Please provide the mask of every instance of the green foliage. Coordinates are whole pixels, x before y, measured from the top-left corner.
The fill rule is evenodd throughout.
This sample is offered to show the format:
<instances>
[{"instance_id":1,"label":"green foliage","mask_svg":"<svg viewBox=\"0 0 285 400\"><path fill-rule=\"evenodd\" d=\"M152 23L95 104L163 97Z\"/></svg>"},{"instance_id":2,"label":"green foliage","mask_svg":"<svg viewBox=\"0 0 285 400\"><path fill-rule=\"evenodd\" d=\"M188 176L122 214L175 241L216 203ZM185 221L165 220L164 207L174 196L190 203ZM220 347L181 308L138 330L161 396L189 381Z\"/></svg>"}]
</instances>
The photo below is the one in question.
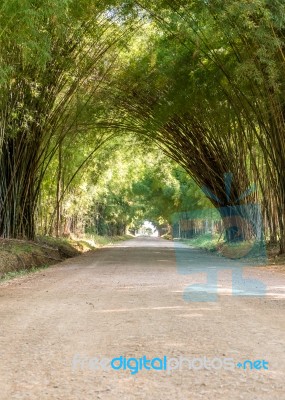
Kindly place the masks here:
<instances>
[{"instance_id":1,"label":"green foliage","mask_svg":"<svg viewBox=\"0 0 285 400\"><path fill-rule=\"evenodd\" d=\"M254 180L260 192L240 202L261 201L269 234L281 243L281 250L285 252L285 158L285 109L284 105L285 91L285 6L281 0L234 0L158 1L142 0L138 3L133 1L53 0L2 0L0 22L0 86L2 94L0 104L1 125L0 134L0 234L5 237L35 237L35 215L38 231L57 235L78 229L116 235L125 231L126 227L136 227L145 219L150 219L157 225L169 223L171 213L209 205L198 187L207 186L221 201L224 206L232 205ZM225 191L223 177L226 172L234 172L233 188L230 199ZM173 162L166 159L150 142L157 145ZM124 139L129 132L135 134L136 139ZM221 205L212 200L215 207ZM104 147L108 140L111 146Z\"/></svg>"},{"instance_id":2,"label":"green foliage","mask_svg":"<svg viewBox=\"0 0 285 400\"><path fill-rule=\"evenodd\" d=\"M127 228L136 230L146 220L150 220L157 226L171 223L171 216L176 212L209 206L209 201L186 172L169 159L158 149L149 143L144 143L129 135L124 141L114 139L99 151L93 159L88 162L72 182L61 201L61 232L67 234L71 231L86 232L91 234L112 235L123 235ZM53 211L55 207L56 185L55 185L58 166L55 159L55 164L51 164L50 171L54 170L54 176L48 172L42 188L40 216L41 221L39 225L43 225L45 219L47 225L42 232L51 232L51 228L54 226ZM76 144L63 149L63 182L67 181L78 163L80 164L88 147L87 142L80 145ZM51 218L44 217L49 212ZM75 161L77 156L80 161Z\"/></svg>"},{"instance_id":3,"label":"green foliage","mask_svg":"<svg viewBox=\"0 0 285 400\"><path fill-rule=\"evenodd\" d=\"M183 239L180 241L192 247L195 247L201 249L208 250L206 251L216 252L219 244L220 246L223 242L220 235L216 234L204 234L196 237L192 239Z\"/></svg>"},{"instance_id":4,"label":"green foliage","mask_svg":"<svg viewBox=\"0 0 285 400\"><path fill-rule=\"evenodd\" d=\"M0 285L2 281L3 282L23 276L31 274L41 270L43 270L49 267L49 265L43 265L40 267L33 267L29 269L23 269L9 272L2 274L2 276L0 278Z\"/></svg>"}]
</instances>

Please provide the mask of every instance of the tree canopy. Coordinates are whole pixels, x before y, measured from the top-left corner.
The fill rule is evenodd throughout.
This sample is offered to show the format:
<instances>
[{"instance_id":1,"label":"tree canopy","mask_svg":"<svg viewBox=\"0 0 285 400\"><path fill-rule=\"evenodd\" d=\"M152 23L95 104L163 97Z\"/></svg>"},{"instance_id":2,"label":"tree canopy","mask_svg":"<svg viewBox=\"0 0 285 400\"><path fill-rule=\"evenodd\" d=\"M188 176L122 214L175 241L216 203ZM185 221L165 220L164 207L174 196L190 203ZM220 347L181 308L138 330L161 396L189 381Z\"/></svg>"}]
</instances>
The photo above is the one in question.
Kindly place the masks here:
<instances>
[{"instance_id":1,"label":"tree canopy","mask_svg":"<svg viewBox=\"0 0 285 400\"><path fill-rule=\"evenodd\" d=\"M54 0L43 2L39 0L2 0L0 14L0 81L1 91L0 114L0 234L4 237L34 237L37 232L60 234L79 223L83 229L115 234L146 219L152 219L156 224L169 223L171 213L198 206L210 206L200 188L205 187L214 195L210 199L213 207L224 209L254 202L261 204L267 238L279 243L281 252L285 252L285 99L285 3L280 0L221 0L129 1ZM233 175L230 196L225 186L224 176L231 171ZM258 191L251 193L246 191L254 183Z\"/></svg>"}]
</instances>

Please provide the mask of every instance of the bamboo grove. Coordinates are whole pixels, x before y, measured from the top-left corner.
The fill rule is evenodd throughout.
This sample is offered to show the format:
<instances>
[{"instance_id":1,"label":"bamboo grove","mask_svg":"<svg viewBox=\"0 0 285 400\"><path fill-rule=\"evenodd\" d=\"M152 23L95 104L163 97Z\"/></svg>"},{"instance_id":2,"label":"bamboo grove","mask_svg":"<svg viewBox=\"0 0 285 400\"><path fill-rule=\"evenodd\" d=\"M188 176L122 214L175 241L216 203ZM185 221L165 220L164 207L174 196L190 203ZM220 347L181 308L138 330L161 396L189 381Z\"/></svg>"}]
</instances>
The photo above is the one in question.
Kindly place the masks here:
<instances>
[{"instance_id":1,"label":"bamboo grove","mask_svg":"<svg viewBox=\"0 0 285 400\"><path fill-rule=\"evenodd\" d=\"M267 239L279 244L281 253L285 252L285 52L285 3L280 0L223 0L108 1L99 3L89 0L16 1L2 0L0 14L1 27L0 70L1 99L0 170L0 235L4 237L26 237L33 239L37 231L41 198L44 194L44 181L55 165L56 170L54 212L52 217L58 233L63 198L67 196L70 184L94 157L98 157L103 145L114 138L122 141L131 132L139 142L151 141L184 168L200 187L207 187L221 202L223 207L232 206L252 184L256 184L257 191L241 200L241 204L248 202L257 202L261 204ZM76 142L85 143L84 156L75 169L70 167L68 182L63 182L64 154L66 148L73 149ZM224 186L224 174L233 173L233 189L229 199ZM213 206L218 207L218 202L212 199Z\"/></svg>"}]
</instances>

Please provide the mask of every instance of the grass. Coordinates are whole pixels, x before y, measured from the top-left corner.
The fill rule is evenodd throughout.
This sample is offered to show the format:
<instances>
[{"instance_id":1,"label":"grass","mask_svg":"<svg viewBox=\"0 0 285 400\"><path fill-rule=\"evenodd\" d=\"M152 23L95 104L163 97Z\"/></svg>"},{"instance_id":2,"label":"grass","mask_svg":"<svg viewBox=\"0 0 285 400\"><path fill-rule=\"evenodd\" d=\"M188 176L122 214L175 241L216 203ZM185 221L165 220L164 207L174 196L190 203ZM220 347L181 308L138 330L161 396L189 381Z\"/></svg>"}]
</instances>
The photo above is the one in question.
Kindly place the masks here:
<instances>
[{"instance_id":1,"label":"grass","mask_svg":"<svg viewBox=\"0 0 285 400\"><path fill-rule=\"evenodd\" d=\"M38 236L36 239L37 243L41 245L48 246L54 249L58 250L62 258L66 258L73 257L80 254L85 251L90 250L90 248L86 249L84 245L77 240L69 239L69 238L44 236Z\"/></svg>"},{"instance_id":2,"label":"grass","mask_svg":"<svg viewBox=\"0 0 285 400\"><path fill-rule=\"evenodd\" d=\"M180 239L181 242L191 246L213 252L217 251L218 245L224 242L223 241L222 239L221 239L219 234L209 234L211 233L207 234L200 235L192 239Z\"/></svg>"},{"instance_id":3,"label":"grass","mask_svg":"<svg viewBox=\"0 0 285 400\"><path fill-rule=\"evenodd\" d=\"M33 267L29 269L22 269L5 273L0 277L0 284L3 282L11 280L19 277L28 275L34 273L38 271L43 270L49 267L51 265L46 264L39 267Z\"/></svg>"},{"instance_id":4,"label":"grass","mask_svg":"<svg viewBox=\"0 0 285 400\"><path fill-rule=\"evenodd\" d=\"M64 250L72 250L76 251L83 252L90 250L95 250L95 249L121 241L126 240L132 237L128 235L111 237L107 236L101 236L93 234L86 234L81 237L72 236L69 238L64 238L60 237L58 238L46 236L41 236L37 238L38 242L46 244L52 247L55 247Z\"/></svg>"},{"instance_id":5,"label":"grass","mask_svg":"<svg viewBox=\"0 0 285 400\"><path fill-rule=\"evenodd\" d=\"M244 257L252 262L256 262L259 261L263 264L266 257L266 252L264 252L264 245L261 241L260 243L254 240L246 240L241 242L231 243L226 243L220 235L204 234L192 239L181 239L180 241L190 246L209 251L214 252L223 257L231 259L244 259Z\"/></svg>"},{"instance_id":6,"label":"grass","mask_svg":"<svg viewBox=\"0 0 285 400\"><path fill-rule=\"evenodd\" d=\"M104 246L111 245L117 242L132 238L128 235L111 237L92 235L86 235L80 238L75 237L71 238L59 238L44 236L37 237L35 242L30 242L22 240L4 240L0 241L0 283L12 279L35 272L48 267L65 259L74 257L91 250L95 250Z\"/></svg>"},{"instance_id":7,"label":"grass","mask_svg":"<svg viewBox=\"0 0 285 400\"><path fill-rule=\"evenodd\" d=\"M0 240L0 283L6 281L30 274L55 264L65 259L74 257L91 250L95 250L104 246L111 245L117 242L132 238L128 235L111 237L92 235L86 235L79 238L75 237L67 238L58 238L47 236L41 236L37 237L35 242L31 242L22 240Z\"/></svg>"},{"instance_id":8,"label":"grass","mask_svg":"<svg viewBox=\"0 0 285 400\"><path fill-rule=\"evenodd\" d=\"M35 246L32 244L28 242L21 240L12 239L10 240L2 240L0 243L0 251L3 250L15 255L20 255L24 253L26 254L29 253L29 254L35 252Z\"/></svg>"},{"instance_id":9,"label":"grass","mask_svg":"<svg viewBox=\"0 0 285 400\"><path fill-rule=\"evenodd\" d=\"M122 241L127 240L132 238L133 237L129 235L117 236L110 237L108 236L101 236L93 234L89 234L91 235L86 235L86 239L87 239L89 244L89 240L90 241L94 243L95 247L100 247L116 243Z\"/></svg>"}]
</instances>

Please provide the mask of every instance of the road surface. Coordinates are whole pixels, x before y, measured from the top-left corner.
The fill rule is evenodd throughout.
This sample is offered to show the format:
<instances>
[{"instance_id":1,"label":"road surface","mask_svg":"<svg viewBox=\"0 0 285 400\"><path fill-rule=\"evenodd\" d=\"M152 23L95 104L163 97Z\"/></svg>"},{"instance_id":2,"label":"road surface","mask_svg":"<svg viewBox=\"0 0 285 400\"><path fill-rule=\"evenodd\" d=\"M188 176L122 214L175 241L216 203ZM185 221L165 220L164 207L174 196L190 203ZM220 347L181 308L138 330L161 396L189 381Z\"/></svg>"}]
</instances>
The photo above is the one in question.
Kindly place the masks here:
<instances>
[{"instance_id":1,"label":"road surface","mask_svg":"<svg viewBox=\"0 0 285 400\"><path fill-rule=\"evenodd\" d=\"M232 289L232 270L237 273L239 266L228 269L226 263L218 273L218 296L215 300L215 285L212 280L208 286L209 298L203 296L206 272L223 262L218 256L155 238L138 238L92 252L50 268L0 285L0 358L0 399L42 400L51 399L77 400L110 399L148 399L271 400L285 398L284 321L285 274L257 267L245 269L243 279L250 278L253 283L246 296L232 296L245 294L240 287ZM256 279L266 285L266 295L262 296L255 285Z\"/></svg>"}]
</instances>

